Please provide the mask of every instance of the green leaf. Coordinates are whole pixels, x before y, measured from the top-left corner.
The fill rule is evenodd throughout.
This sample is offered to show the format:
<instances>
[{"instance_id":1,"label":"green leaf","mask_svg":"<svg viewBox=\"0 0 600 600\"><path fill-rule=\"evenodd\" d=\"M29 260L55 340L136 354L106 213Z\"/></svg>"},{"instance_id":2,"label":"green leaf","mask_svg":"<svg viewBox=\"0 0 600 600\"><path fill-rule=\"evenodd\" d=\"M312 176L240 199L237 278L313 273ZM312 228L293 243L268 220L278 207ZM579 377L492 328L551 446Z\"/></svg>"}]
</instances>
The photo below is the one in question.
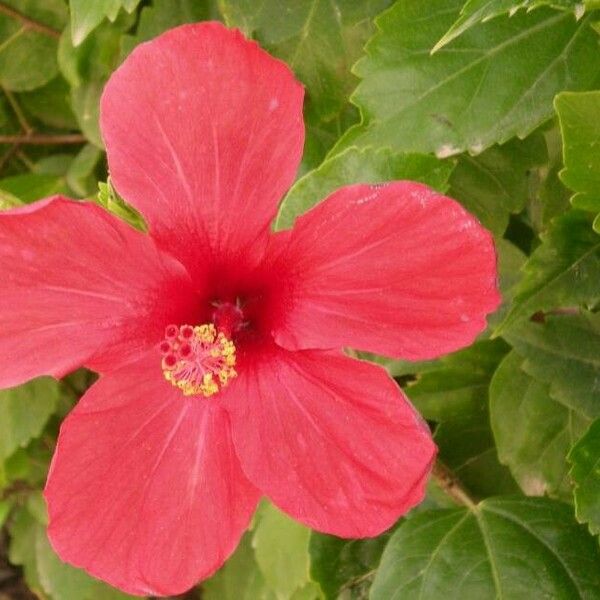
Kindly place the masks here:
<instances>
[{"instance_id":1,"label":"green leaf","mask_svg":"<svg viewBox=\"0 0 600 600\"><path fill-rule=\"evenodd\" d=\"M101 582L91 577L84 571L73 567L61 561L52 548L48 540L45 527L38 525L35 540L36 565L40 582L45 591L57 600L125 600L132 597Z\"/></svg>"},{"instance_id":2,"label":"green leaf","mask_svg":"<svg viewBox=\"0 0 600 600\"><path fill-rule=\"evenodd\" d=\"M23 203L29 203L52 195L68 193L68 189L64 178L59 176L31 173L26 174L17 175L0 180L0 197L9 194Z\"/></svg>"},{"instance_id":3,"label":"green leaf","mask_svg":"<svg viewBox=\"0 0 600 600\"><path fill-rule=\"evenodd\" d=\"M495 331L496 335L503 334L519 322L530 318L534 313L558 307L565 307L582 304L595 304L600 298L600 238L590 229L590 219L585 212L571 210L555 220L550 230L541 236L542 243L531 256L524 267L524 275L515 292L512 308L505 319Z\"/></svg>"},{"instance_id":4,"label":"green leaf","mask_svg":"<svg viewBox=\"0 0 600 600\"><path fill-rule=\"evenodd\" d=\"M364 44L373 31L372 18L390 5L390 0L367 0L360 2L352 0L265 0L259 3L252 0L218 0L227 25L238 27L248 35L257 38L265 48L286 62L308 89L307 113L326 121L338 114L356 83L356 78L350 73L350 68L360 55Z\"/></svg>"},{"instance_id":5,"label":"green leaf","mask_svg":"<svg viewBox=\"0 0 600 600\"><path fill-rule=\"evenodd\" d=\"M246 534L233 555L213 577L202 584L202 599L207 600L276 600L276 595L268 587L261 572L258 567L250 541L250 534Z\"/></svg>"},{"instance_id":6,"label":"green leaf","mask_svg":"<svg viewBox=\"0 0 600 600\"><path fill-rule=\"evenodd\" d=\"M522 276L521 270L527 259L526 255L518 248L514 244L503 238L496 241L496 249L498 256L498 266L499 284L502 301L501 306L492 314L488 316L488 331L492 330L499 325L506 315L509 309L517 287L518 286Z\"/></svg>"},{"instance_id":7,"label":"green leaf","mask_svg":"<svg viewBox=\"0 0 600 600\"><path fill-rule=\"evenodd\" d=\"M47 594L55 600L126 600L133 597L123 593L91 577L84 572L61 561L52 548L47 538L45 505L40 492L29 497L26 505L18 510L14 521L10 529L11 539L9 558L15 564L23 565L28 585L43 597Z\"/></svg>"},{"instance_id":8,"label":"green leaf","mask_svg":"<svg viewBox=\"0 0 600 600\"><path fill-rule=\"evenodd\" d=\"M297 181L286 196L280 207L275 226L279 229L292 226L296 217L303 213L342 186L359 183L375 183L392 180L407 179L423 182L441 191L446 189L446 183L454 164L447 161L443 162L431 156L416 154L398 154L386 149L379 150L350 148L342 153L326 161L320 166Z\"/></svg>"},{"instance_id":9,"label":"green leaf","mask_svg":"<svg viewBox=\"0 0 600 600\"><path fill-rule=\"evenodd\" d=\"M336 600L341 592L350 593L352 598L366 598L373 578L384 548L391 535L391 531L372 539L346 540L312 531L310 539L309 551L310 555L310 572L312 579L318 583L326 600Z\"/></svg>"},{"instance_id":10,"label":"green leaf","mask_svg":"<svg viewBox=\"0 0 600 600\"><path fill-rule=\"evenodd\" d=\"M583 93L560 93L555 100L555 106L559 117L563 139L565 169L560 173L561 180L576 193L571 200L573 206L600 214L600 147L598 143L600 136L600 91Z\"/></svg>"},{"instance_id":11,"label":"green leaf","mask_svg":"<svg viewBox=\"0 0 600 600\"><path fill-rule=\"evenodd\" d=\"M544 128L543 133L547 149L548 159L546 164L536 169L531 175L531 191L527 211L531 226L538 234L547 230L554 219L568 210L571 206L569 201L570 193L559 178L559 173L563 166L563 147L561 134L558 125L548 128Z\"/></svg>"},{"instance_id":12,"label":"green leaf","mask_svg":"<svg viewBox=\"0 0 600 600\"><path fill-rule=\"evenodd\" d=\"M572 449L568 458L572 466L569 473L574 483L574 494L577 520L588 524L590 531L594 534L600 534L600 419L596 419L585 434Z\"/></svg>"},{"instance_id":13,"label":"green leaf","mask_svg":"<svg viewBox=\"0 0 600 600\"><path fill-rule=\"evenodd\" d=\"M388 146L397 151L434 152L441 158L467 150L476 155L493 144L505 142L516 135L523 138L553 114L552 100L559 91L587 89L600 72L600 61L590 60L597 50L597 34L590 29L587 18L577 22L571 14L544 9L518 14L511 18L503 17L476 26L432 56L429 51L453 21L461 4L461 0L400 0L376 21L379 31L366 46L367 56L357 63L355 71L362 80L351 100L361 109L362 122L348 131L331 153L336 153L348 146Z\"/></svg>"},{"instance_id":14,"label":"green leaf","mask_svg":"<svg viewBox=\"0 0 600 600\"><path fill-rule=\"evenodd\" d=\"M371 600L387 600L391 598L456 599L503 599L548 598L565 600L597 598L600 587L600 549L596 540L574 521L570 506L556 501L539 498L493 498L484 501L472 510L466 509L428 511L405 521L394 535L385 550L370 595Z\"/></svg>"},{"instance_id":15,"label":"green leaf","mask_svg":"<svg viewBox=\"0 0 600 600\"><path fill-rule=\"evenodd\" d=\"M103 142L99 127L99 105L101 96L105 83L104 81L89 81L71 90L72 106L82 132L89 141L101 149L105 148Z\"/></svg>"},{"instance_id":16,"label":"green leaf","mask_svg":"<svg viewBox=\"0 0 600 600\"><path fill-rule=\"evenodd\" d=\"M133 17L122 13L114 24L105 23L97 27L79 46L75 47L71 40L70 27L66 28L61 37L58 50L58 61L61 72L70 85L72 108L82 132L90 142L102 149L103 145L99 127L99 101L106 82L119 63L121 52L121 42L123 34L133 23Z\"/></svg>"},{"instance_id":17,"label":"green leaf","mask_svg":"<svg viewBox=\"0 0 600 600\"><path fill-rule=\"evenodd\" d=\"M421 374L417 369L418 379L407 387L406 392L424 418L438 422L445 422L470 413L487 404L487 389L491 378L497 366L509 349L507 344L502 340L486 340L478 342L467 348L443 357L432 364Z\"/></svg>"},{"instance_id":18,"label":"green leaf","mask_svg":"<svg viewBox=\"0 0 600 600\"><path fill-rule=\"evenodd\" d=\"M473 157L466 153L459 156L457 165L450 178L450 196L456 199L480 220L483 225L499 237L504 233L508 224L510 214L518 213L524 208L528 199L531 175L530 171L548 161L545 140L541 134L535 134L523 140L514 139L501 146L493 146L478 156Z\"/></svg>"},{"instance_id":19,"label":"green leaf","mask_svg":"<svg viewBox=\"0 0 600 600\"><path fill-rule=\"evenodd\" d=\"M582 0L468 0L461 10L459 17L432 50L435 52L478 23L484 22L503 14L513 15L520 9L526 9L530 10L545 5L574 12L577 18L581 18L585 10Z\"/></svg>"},{"instance_id":20,"label":"green leaf","mask_svg":"<svg viewBox=\"0 0 600 600\"><path fill-rule=\"evenodd\" d=\"M66 8L62 0L3 0L6 10L0 13L0 86L13 91L23 91L30 90L43 86L57 75L56 51L58 38L67 18Z\"/></svg>"},{"instance_id":21,"label":"green leaf","mask_svg":"<svg viewBox=\"0 0 600 600\"><path fill-rule=\"evenodd\" d=\"M548 385L533 378L522 369L523 358L513 350L501 363L493 377L490 387L490 419L500 461L508 467L526 495L542 495L547 494L571 500L571 488L568 476L567 454L575 441L580 437L589 424L589 420L582 414L565 406L550 396Z\"/></svg>"},{"instance_id":22,"label":"green leaf","mask_svg":"<svg viewBox=\"0 0 600 600\"><path fill-rule=\"evenodd\" d=\"M55 409L59 396L59 388L57 382L49 378L39 378L21 386L0 391L0 461L9 456L20 447L24 447L32 438L38 436L42 431L48 419Z\"/></svg>"},{"instance_id":23,"label":"green leaf","mask_svg":"<svg viewBox=\"0 0 600 600\"><path fill-rule=\"evenodd\" d=\"M309 581L309 557L308 550L310 535L310 530L281 512L272 505L267 503L261 506L252 540L256 561L267 584L272 589L279 600L288 600L295 592L304 588Z\"/></svg>"},{"instance_id":24,"label":"green leaf","mask_svg":"<svg viewBox=\"0 0 600 600\"><path fill-rule=\"evenodd\" d=\"M252 0L218 0L227 25L238 27L248 35L256 38L263 47L275 56L285 61L294 71L299 80L306 86L304 112L306 127L306 151L303 157L301 172L305 172L319 165L342 132L358 120L357 111L348 104L349 96L358 81L350 69L362 53L364 44L374 31L373 17L392 4L392 0L287 0L265 0L259 3Z\"/></svg>"},{"instance_id":25,"label":"green leaf","mask_svg":"<svg viewBox=\"0 0 600 600\"><path fill-rule=\"evenodd\" d=\"M37 161L31 168L34 173L43 175L66 176L66 174L73 161L73 155L64 153L59 153L46 156Z\"/></svg>"},{"instance_id":26,"label":"green leaf","mask_svg":"<svg viewBox=\"0 0 600 600\"><path fill-rule=\"evenodd\" d=\"M102 152L94 145L88 144L84 146L73 160L66 174L66 181L77 197L88 197L93 195L96 191L98 187L98 182L94 175L94 171L102 156Z\"/></svg>"},{"instance_id":27,"label":"green leaf","mask_svg":"<svg viewBox=\"0 0 600 600\"><path fill-rule=\"evenodd\" d=\"M8 517L13 506L13 501L9 499L0 500L0 528L3 527Z\"/></svg>"},{"instance_id":28,"label":"green leaf","mask_svg":"<svg viewBox=\"0 0 600 600\"><path fill-rule=\"evenodd\" d=\"M343 132L353 125L358 121L358 112L355 106L348 103L344 107L336 117L328 121L320 120L314 120L310 122L305 122L306 128L304 152L297 176L300 177L319 167L324 160L328 152L334 145Z\"/></svg>"},{"instance_id":29,"label":"green leaf","mask_svg":"<svg viewBox=\"0 0 600 600\"><path fill-rule=\"evenodd\" d=\"M63 77L57 76L44 86L31 92L25 92L18 95L18 99L24 109L44 124L61 129L77 129L77 123L70 104L70 89Z\"/></svg>"},{"instance_id":30,"label":"green leaf","mask_svg":"<svg viewBox=\"0 0 600 600\"><path fill-rule=\"evenodd\" d=\"M577 315L570 314L547 316L544 323L531 322L522 325L505 336L523 358L522 369L536 379L549 385L551 397L568 407L589 418L597 418L600 414L600 314L584 313Z\"/></svg>"},{"instance_id":31,"label":"green leaf","mask_svg":"<svg viewBox=\"0 0 600 600\"><path fill-rule=\"evenodd\" d=\"M130 13L134 11L141 0L70 0L71 16L71 27L72 41L74 46L80 45L95 28L106 18L114 21L122 7Z\"/></svg>"},{"instance_id":32,"label":"green leaf","mask_svg":"<svg viewBox=\"0 0 600 600\"><path fill-rule=\"evenodd\" d=\"M494 494L515 492L517 488L508 470L499 463L489 422L488 403L488 389L491 377L500 361L509 349L503 340L485 341L478 342L466 349L444 357L438 361L436 367L428 366L425 372L419 374L415 383L408 386L405 391L420 413L427 419L438 423L434 436L439 449L440 459L452 469L467 489L476 496L483 497Z\"/></svg>"},{"instance_id":33,"label":"green leaf","mask_svg":"<svg viewBox=\"0 0 600 600\"><path fill-rule=\"evenodd\" d=\"M38 532L41 527L39 523L24 506L14 512L14 517L11 521L8 528L10 535L10 543L8 551L8 557L11 563L22 567L25 580L30 590L34 592L36 596L42 599L48 598L42 587L37 569L36 548L36 540Z\"/></svg>"},{"instance_id":34,"label":"green leaf","mask_svg":"<svg viewBox=\"0 0 600 600\"><path fill-rule=\"evenodd\" d=\"M152 4L142 8L135 34L124 36L123 40L122 57L124 58L138 44L149 40L169 29L184 24L213 19L217 20L219 16L211 0L153 0Z\"/></svg>"},{"instance_id":35,"label":"green leaf","mask_svg":"<svg viewBox=\"0 0 600 600\"><path fill-rule=\"evenodd\" d=\"M35 437L26 448L19 448L2 462L0 460L0 488L5 487L9 487L12 483L17 482L27 484L30 488L43 487L47 474L49 464L52 457L52 453L46 441L39 437Z\"/></svg>"}]
</instances>

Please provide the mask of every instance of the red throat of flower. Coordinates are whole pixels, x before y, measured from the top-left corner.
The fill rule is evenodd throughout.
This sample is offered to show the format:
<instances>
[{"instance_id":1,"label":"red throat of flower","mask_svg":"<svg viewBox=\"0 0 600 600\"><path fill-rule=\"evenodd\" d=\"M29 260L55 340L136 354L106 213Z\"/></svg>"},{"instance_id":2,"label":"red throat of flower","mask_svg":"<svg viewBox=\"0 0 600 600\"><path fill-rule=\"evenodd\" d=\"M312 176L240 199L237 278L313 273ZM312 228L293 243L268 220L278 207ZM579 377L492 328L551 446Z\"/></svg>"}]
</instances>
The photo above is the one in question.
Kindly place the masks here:
<instances>
[{"instance_id":1,"label":"red throat of flower","mask_svg":"<svg viewBox=\"0 0 600 600\"><path fill-rule=\"evenodd\" d=\"M199 326L181 325L183 326L170 325L166 328L165 338L159 347L163 355L162 368L165 379L180 390L185 396L200 395L206 397L214 395L233 378L237 375L235 370L236 358L236 349L234 344L222 331L218 332L214 324L204 324Z\"/></svg>"}]
</instances>

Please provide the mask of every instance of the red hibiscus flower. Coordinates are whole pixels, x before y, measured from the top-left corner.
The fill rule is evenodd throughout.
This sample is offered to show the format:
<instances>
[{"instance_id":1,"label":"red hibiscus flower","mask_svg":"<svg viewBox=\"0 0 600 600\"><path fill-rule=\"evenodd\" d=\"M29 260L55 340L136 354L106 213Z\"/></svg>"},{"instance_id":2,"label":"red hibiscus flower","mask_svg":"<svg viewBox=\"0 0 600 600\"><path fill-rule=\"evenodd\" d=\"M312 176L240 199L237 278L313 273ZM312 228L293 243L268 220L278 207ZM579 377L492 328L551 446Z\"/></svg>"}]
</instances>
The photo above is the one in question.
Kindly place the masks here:
<instances>
[{"instance_id":1,"label":"red hibiscus flower","mask_svg":"<svg viewBox=\"0 0 600 600\"><path fill-rule=\"evenodd\" d=\"M297 220L292 230L272 234L270 225L282 195L293 181L303 148L302 89L288 68L238 33L213 22L177 28L136 49L109 81L101 103L101 123L114 187L147 219L150 235L140 233L93 204L56 197L0 214L0 386L14 386L41 374L60 376L83 364L101 376L63 423L46 488L51 543L61 558L132 594L178 594L215 571L234 550L262 494L291 516L317 530L347 537L376 536L421 500L435 450L428 429L384 369L343 355L346 346L407 359L431 358L469 344L485 326L485 315L497 307L495 252L490 235L456 202L414 182L350 186L339 190Z\"/></svg>"}]
</instances>

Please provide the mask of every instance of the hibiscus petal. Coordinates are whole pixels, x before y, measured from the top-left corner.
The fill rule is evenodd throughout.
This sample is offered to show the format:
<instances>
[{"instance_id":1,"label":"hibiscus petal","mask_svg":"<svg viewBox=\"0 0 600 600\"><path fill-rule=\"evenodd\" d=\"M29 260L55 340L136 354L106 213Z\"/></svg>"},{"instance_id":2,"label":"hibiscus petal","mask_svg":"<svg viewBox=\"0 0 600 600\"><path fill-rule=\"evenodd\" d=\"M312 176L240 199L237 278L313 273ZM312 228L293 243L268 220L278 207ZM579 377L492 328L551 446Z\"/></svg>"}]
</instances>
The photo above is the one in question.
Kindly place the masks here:
<instances>
[{"instance_id":1,"label":"hibiscus petal","mask_svg":"<svg viewBox=\"0 0 600 600\"><path fill-rule=\"evenodd\" d=\"M256 506L259 494L243 475L231 441L228 415L216 403L202 398L184 396L162 378L159 355L151 354L139 362L103 377L93 386L63 423L45 492L49 510L49 537L54 548L62 559L130 593L145 595L172 595L180 593L214 572L234 550Z\"/></svg>"},{"instance_id":2,"label":"hibiscus petal","mask_svg":"<svg viewBox=\"0 0 600 600\"><path fill-rule=\"evenodd\" d=\"M436 451L429 430L398 387L382 368L332 352L314 351L291 352L279 349L270 351L259 359L240 362L238 378L223 395L224 405L231 415L234 443L244 471L250 480L284 511L314 529L344 537L374 536L389 528L399 517L423 499L425 483Z\"/></svg>"},{"instance_id":3,"label":"hibiscus petal","mask_svg":"<svg viewBox=\"0 0 600 600\"><path fill-rule=\"evenodd\" d=\"M435 192L424 185L412 182L396 182L382 185L355 185L340 189L297 220L291 233L289 246L284 258L290 272L290 294L283 302L289 307L280 323L273 328L277 343L292 349L348 346L381 354L413 360L432 358L470 344L486 326L485 316L498 306L496 255L491 234L456 202Z\"/></svg>"},{"instance_id":4,"label":"hibiscus petal","mask_svg":"<svg viewBox=\"0 0 600 600\"><path fill-rule=\"evenodd\" d=\"M304 133L302 114L303 90L286 65L270 56L238 31L228 30L222 24L209 22L183 26L169 31L149 43L138 46L107 83L101 103L101 126L107 150L112 180L120 193L144 214L153 235L192 269L200 264L199 257L212 249L220 260L222 255L243 254L242 248L267 232L280 200L293 181L302 152Z\"/></svg>"},{"instance_id":5,"label":"hibiscus petal","mask_svg":"<svg viewBox=\"0 0 600 600\"><path fill-rule=\"evenodd\" d=\"M113 366L162 336L165 326L177 316L190 313L193 297L190 279L180 264L157 250L151 239L118 220L96 205L56 197L13 210L0 212L0 260L2 276L0 283L0 387L14 386L44 373L59 377L88 360L96 367Z\"/></svg>"}]
</instances>

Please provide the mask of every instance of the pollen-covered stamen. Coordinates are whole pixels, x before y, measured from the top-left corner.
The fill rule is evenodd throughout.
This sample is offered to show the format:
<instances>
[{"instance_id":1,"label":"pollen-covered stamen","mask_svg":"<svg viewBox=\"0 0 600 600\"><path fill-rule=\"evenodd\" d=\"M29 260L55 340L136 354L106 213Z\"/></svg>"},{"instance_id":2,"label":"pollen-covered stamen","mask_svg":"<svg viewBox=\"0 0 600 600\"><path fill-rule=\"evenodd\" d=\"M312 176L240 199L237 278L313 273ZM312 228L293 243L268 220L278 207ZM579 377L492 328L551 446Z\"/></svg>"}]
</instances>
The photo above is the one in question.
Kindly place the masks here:
<instances>
[{"instance_id":1,"label":"pollen-covered stamen","mask_svg":"<svg viewBox=\"0 0 600 600\"><path fill-rule=\"evenodd\" d=\"M165 339L160 345L160 350L163 355L162 368L165 379L181 390L184 395L202 395L206 397L211 396L219 391L233 378L237 375L234 367L236 362L235 345L222 332L218 332L213 324L205 324L198 326L185 325L178 327L170 324L166 329Z\"/></svg>"}]
</instances>

